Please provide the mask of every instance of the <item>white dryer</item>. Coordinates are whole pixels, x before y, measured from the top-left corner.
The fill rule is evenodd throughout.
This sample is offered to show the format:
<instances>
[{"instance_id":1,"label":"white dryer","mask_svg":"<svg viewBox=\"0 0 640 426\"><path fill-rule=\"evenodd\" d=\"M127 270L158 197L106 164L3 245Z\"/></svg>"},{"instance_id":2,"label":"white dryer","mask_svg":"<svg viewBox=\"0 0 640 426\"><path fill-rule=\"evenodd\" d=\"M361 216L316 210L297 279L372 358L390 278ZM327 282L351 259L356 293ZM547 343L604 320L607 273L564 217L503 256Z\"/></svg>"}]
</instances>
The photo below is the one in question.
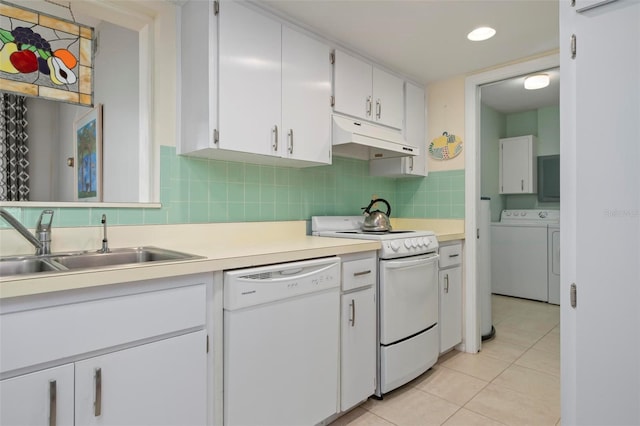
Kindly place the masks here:
<instances>
[{"instance_id":1,"label":"white dryer","mask_svg":"<svg viewBox=\"0 0 640 426\"><path fill-rule=\"evenodd\" d=\"M549 302L549 225L559 225L559 210L504 210L501 215L501 222L491 224L491 259L492 293Z\"/></svg>"}]
</instances>

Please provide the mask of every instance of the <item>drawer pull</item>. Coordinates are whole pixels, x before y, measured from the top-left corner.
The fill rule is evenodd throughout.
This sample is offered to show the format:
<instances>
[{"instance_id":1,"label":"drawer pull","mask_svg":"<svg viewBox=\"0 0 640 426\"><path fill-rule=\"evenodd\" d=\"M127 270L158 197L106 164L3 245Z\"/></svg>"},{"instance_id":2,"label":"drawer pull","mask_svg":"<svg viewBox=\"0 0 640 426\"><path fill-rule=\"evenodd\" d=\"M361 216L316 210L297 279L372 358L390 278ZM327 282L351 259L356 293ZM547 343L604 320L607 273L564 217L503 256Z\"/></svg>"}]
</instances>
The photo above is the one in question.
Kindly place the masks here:
<instances>
[{"instance_id":1,"label":"drawer pull","mask_svg":"<svg viewBox=\"0 0 640 426\"><path fill-rule=\"evenodd\" d=\"M101 415L101 401L102 387L101 368L96 368L94 374L95 391L94 410L94 416L97 417Z\"/></svg>"},{"instance_id":2,"label":"drawer pull","mask_svg":"<svg viewBox=\"0 0 640 426\"><path fill-rule=\"evenodd\" d=\"M56 426L57 422L57 385L56 380L51 380L49 383L49 426Z\"/></svg>"},{"instance_id":3,"label":"drawer pull","mask_svg":"<svg viewBox=\"0 0 640 426\"><path fill-rule=\"evenodd\" d=\"M373 271L369 270L365 270L367 271L356 272L352 275L354 275L354 277L366 275L371 273Z\"/></svg>"},{"instance_id":4,"label":"drawer pull","mask_svg":"<svg viewBox=\"0 0 640 426\"><path fill-rule=\"evenodd\" d=\"M459 253L455 253L457 254L451 254L450 253L449 258L454 258L459 256Z\"/></svg>"}]
</instances>

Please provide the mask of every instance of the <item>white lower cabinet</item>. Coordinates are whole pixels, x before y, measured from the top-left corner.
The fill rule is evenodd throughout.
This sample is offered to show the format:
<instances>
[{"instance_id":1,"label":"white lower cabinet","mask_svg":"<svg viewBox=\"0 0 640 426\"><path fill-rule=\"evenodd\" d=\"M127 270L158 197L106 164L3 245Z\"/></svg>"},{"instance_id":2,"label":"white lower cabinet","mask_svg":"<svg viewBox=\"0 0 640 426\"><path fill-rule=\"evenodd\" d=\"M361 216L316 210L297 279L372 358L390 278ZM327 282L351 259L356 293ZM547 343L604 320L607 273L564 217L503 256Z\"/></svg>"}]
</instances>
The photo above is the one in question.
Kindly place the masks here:
<instances>
[{"instance_id":1,"label":"white lower cabinet","mask_svg":"<svg viewBox=\"0 0 640 426\"><path fill-rule=\"evenodd\" d=\"M208 400L213 398L207 382L207 372L212 360L208 350L207 313L207 298L213 283L212 273L130 283L113 290L108 288L73 291L46 299L21 300L3 299L0 303L0 425L203 425L208 423Z\"/></svg>"},{"instance_id":2,"label":"white lower cabinet","mask_svg":"<svg viewBox=\"0 0 640 426\"><path fill-rule=\"evenodd\" d=\"M206 425L206 372L204 368L206 361L206 332L202 330L196 332L80 361L75 364L75 408L77 425L144 425Z\"/></svg>"},{"instance_id":3,"label":"white lower cabinet","mask_svg":"<svg viewBox=\"0 0 640 426\"><path fill-rule=\"evenodd\" d=\"M375 355L376 343L376 315L375 292L374 287L368 287L362 290L342 295L342 342L341 365L341 400L340 407L341 411L347 410L364 400L375 392L375 371L376 359Z\"/></svg>"},{"instance_id":4,"label":"white lower cabinet","mask_svg":"<svg viewBox=\"0 0 640 426\"><path fill-rule=\"evenodd\" d=\"M462 268L461 264L462 248L461 242L455 244L440 246L439 284L440 290L440 316L439 320L440 328L440 354L447 352L462 341Z\"/></svg>"},{"instance_id":5,"label":"white lower cabinet","mask_svg":"<svg viewBox=\"0 0 640 426\"><path fill-rule=\"evenodd\" d=\"M375 392L376 384L376 359L377 345L376 341L377 327L376 285L377 279L377 256L375 252L343 256L342 273L341 328L341 362L340 372L341 382L339 411L344 412L364 401Z\"/></svg>"},{"instance_id":6,"label":"white lower cabinet","mask_svg":"<svg viewBox=\"0 0 640 426\"><path fill-rule=\"evenodd\" d=\"M74 366L72 363L0 381L0 424L10 426L44 426L48 425L65 426L74 424Z\"/></svg>"}]
</instances>

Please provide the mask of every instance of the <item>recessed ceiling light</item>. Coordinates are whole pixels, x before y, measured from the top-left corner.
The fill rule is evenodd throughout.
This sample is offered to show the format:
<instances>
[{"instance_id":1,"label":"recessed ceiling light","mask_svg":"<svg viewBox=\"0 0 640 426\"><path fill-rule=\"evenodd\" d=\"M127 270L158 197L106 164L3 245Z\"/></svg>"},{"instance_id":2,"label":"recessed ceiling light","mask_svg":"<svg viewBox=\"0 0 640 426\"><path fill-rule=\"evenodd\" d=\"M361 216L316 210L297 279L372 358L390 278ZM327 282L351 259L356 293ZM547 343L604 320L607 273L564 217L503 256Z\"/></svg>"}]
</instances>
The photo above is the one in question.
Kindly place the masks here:
<instances>
[{"instance_id":1,"label":"recessed ceiling light","mask_svg":"<svg viewBox=\"0 0 640 426\"><path fill-rule=\"evenodd\" d=\"M488 39L492 37L496 34L496 30L490 27L479 27L470 32L467 36L468 39L472 41L483 41Z\"/></svg>"},{"instance_id":2,"label":"recessed ceiling light","mask_svg":"<svg viewBox=\"0 0 640 426\"><path fill-rule=\"evenodd\" d=\"M532 90L540 89L548 86L550 82L549 74L537 74L530 76L526 77L524 81L524 85L525 89Z\"/></svg>"}]
</instances>

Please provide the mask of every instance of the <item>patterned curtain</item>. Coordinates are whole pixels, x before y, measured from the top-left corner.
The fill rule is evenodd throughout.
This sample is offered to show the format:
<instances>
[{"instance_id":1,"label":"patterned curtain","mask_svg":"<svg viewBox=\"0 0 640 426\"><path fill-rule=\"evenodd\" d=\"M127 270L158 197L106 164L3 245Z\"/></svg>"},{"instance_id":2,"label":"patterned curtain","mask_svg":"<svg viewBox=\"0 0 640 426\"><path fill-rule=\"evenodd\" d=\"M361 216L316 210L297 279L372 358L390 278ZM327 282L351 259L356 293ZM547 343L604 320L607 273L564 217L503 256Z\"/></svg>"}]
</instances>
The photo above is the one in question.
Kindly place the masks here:
<instances>
[{"instance_id":1,"label":"patterned curtain","mask_svg":"<svg viewBox=\"0 0 640 426\"><path fill-rule=\"evenodd\" d=\"M0 97L0 201L29 201L29 169L27 138L27 108L24 96L2 93Z\"/></svg>"}]
</instances>

